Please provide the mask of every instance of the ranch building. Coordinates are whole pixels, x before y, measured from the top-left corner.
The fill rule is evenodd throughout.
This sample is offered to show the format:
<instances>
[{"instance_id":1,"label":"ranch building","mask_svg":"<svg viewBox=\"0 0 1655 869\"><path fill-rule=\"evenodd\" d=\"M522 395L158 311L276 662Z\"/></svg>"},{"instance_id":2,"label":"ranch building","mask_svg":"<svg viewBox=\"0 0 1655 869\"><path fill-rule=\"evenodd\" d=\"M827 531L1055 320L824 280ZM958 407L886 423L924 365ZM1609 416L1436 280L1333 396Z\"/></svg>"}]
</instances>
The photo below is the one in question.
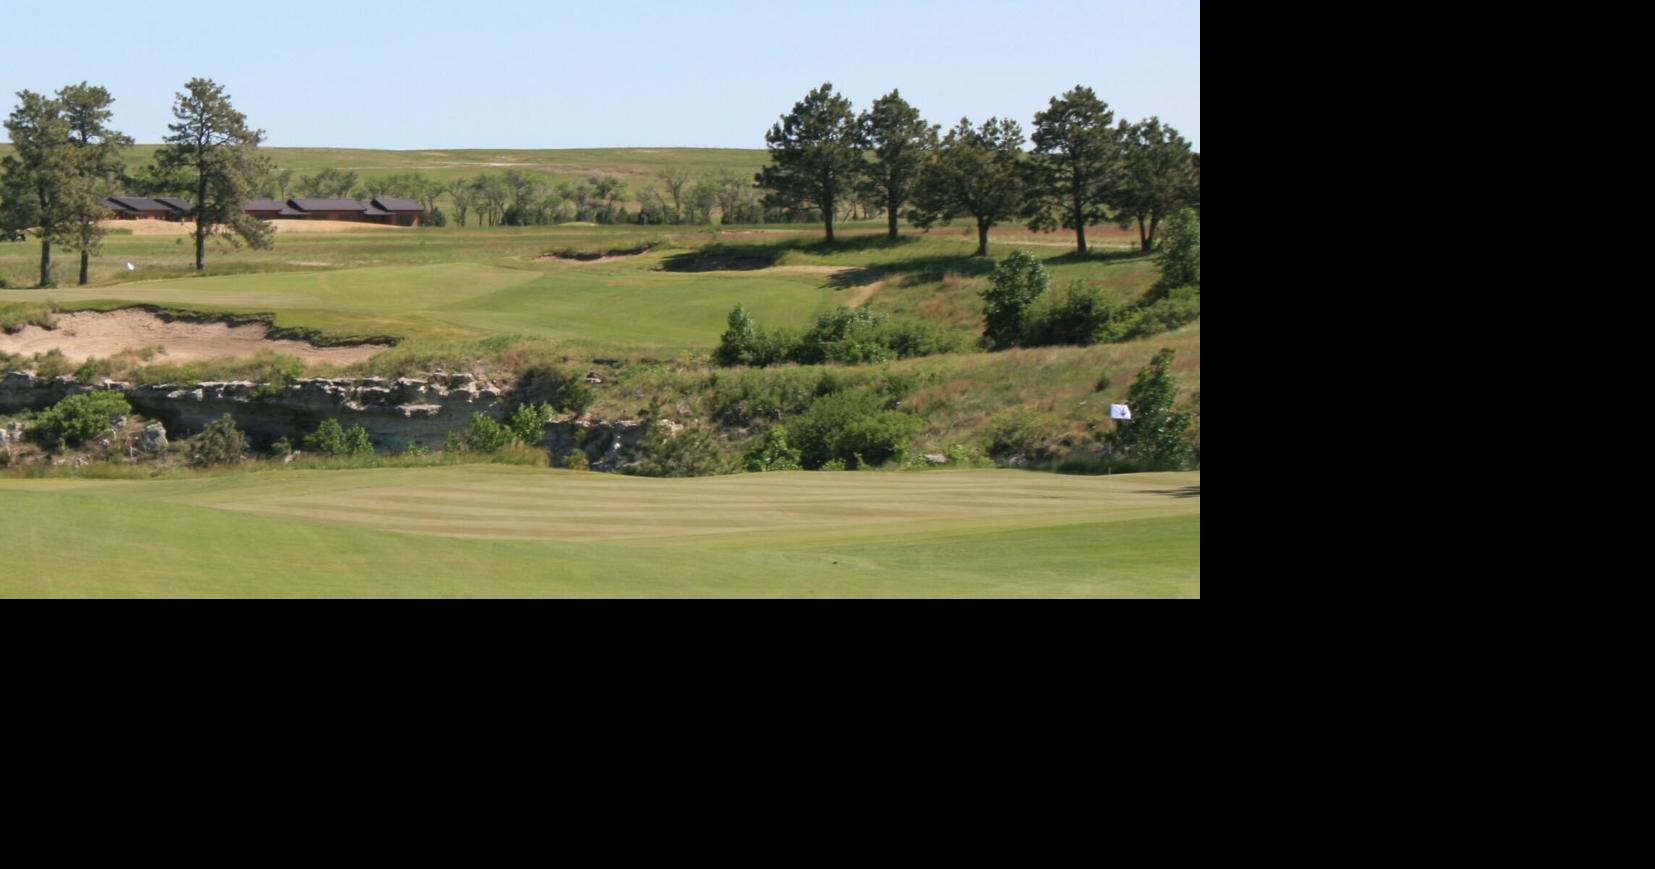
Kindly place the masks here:
<instances>
[{"instance_id":1,"label":"ranch building","mask_svg":"<svg viewBox=\"0 0 1655 869\"><path fill-rule=\"evenodd\" d=\"M269 199L253 199L245 203L244 210L251 216L262 220L285 219L308 219L365 222L401 226L420 226L423 208L417 200L389 197L376 197L367 203L352 199L293 198L284 201ZM121 220L152 219L179 221L187 219L192 208L190 203L171 197L146 198L121 195L102 198L101 202L112 211L114 217Z\"/></svg>"},{"instance_id":2,"label":"ranch building","mask_svg":"<svg viewBox=\"0 0 1655 869\"><path fill-rule=\"evenodd\" d=\"M106 197L99 201L113 212L114 218L120 220L157 219L173 221L180 221L186 218L192 207L188 202L173 197L146 198L121 195Z\"/></svg>"}]
</instances>

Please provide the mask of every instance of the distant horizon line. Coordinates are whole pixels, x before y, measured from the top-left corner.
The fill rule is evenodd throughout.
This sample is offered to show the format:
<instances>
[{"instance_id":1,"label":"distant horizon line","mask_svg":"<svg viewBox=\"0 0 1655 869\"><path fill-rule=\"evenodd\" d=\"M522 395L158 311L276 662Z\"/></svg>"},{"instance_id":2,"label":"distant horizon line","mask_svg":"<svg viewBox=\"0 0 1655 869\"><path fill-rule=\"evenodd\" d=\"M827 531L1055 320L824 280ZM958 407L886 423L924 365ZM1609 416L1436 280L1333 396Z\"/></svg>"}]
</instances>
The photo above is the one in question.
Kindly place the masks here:
<instances>
[{"instance_id":1,"label":"distant horizon line","mask_svg":"<svg viewBox=\"0 0 1655 869\"><path fill-rule=\"evenodd\" d=\"M265 149L361 150L368 151L586 151L609 150L715 150L738 151L766 151L766 147L655 145L589 146L524 147L470 146L405 147L373 147L334 145L270 145L261 143L259 147ZM159 142L136 142L130 147L157 147L165 143ZM0 145L11 145L10 139L0 139Z\"/></svg>"}]
</instances>

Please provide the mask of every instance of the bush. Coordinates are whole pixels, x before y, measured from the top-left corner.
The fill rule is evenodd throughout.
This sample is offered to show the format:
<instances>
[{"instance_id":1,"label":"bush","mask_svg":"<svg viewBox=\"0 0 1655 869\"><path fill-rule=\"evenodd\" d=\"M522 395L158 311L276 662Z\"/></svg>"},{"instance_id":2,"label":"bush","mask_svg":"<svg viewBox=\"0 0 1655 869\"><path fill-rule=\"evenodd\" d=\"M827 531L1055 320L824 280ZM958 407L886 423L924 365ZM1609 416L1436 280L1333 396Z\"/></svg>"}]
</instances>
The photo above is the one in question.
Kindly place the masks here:
<instances>
[{"instance_id":1,"label":"bush","mask_svg":"<svg viewBox=\"0 0 1655 869\"><path fill-rule=\"evenodd\" d=\"M1175 351L1163 347L1139 373L1128 391L1127 402L1132 412L1132 420L1116 420L1116 431L1109 436L1109 443L1115 455L1150 470L1175 470L1187 466L1191 458L1190 446L1185 439L1191 417L1174 410L1176 390L1170 371Z\"/></svg>"},{"instance_id":2,"label":"bush","mask_svg":"<svg viewBox=\"0 0 1655 869\"><path fill-rule=\"evenodd\" d=\"M759 329L740 305L730 314L729 325L714 355L714 361L725 366L739 365L765 367L791 362L806 365L829 363L858 364L875 363L914 356L951 352L960 348L961 339L937 324L922 320L895 321L864 308L843 307L820 314L812 328L802 333L786 329Z\"/></svg>"},{"instance_id":3,"label":"bush","mask_svg":"<svg viewBox=\"0 0 1655 869\"><path fill-rule=\"evenodd\" d=\"M292 455L294 451L291 440L285 435L273 442L269 449L270 455L276 458L285 459Z\"/></svg>"},{"instance_id":4,"label":"bush","mask_svg":"<svg viewBox=\"0 0 1655 869\"><path fill-rule=\"evenodd\" d=\"M857 363L882 362L895 358L895 353L879 341L880 327L884 318L864 308L842 307L819 315L815 325L802 336L791 358L801 364L819 364L824 362Z\"/></svg>"},{"instance_id":5,"label":"bush","mask_svg":"<svg viewBox=\"0 0 1655 869\"><path fill-rule=\"evenodd\" d=\"M1019 249L1007 256L996 265L991 276L991 286L983 291L985 328L984 337L991 349L1001 349L1013 345L1023 334L1025 317L1031 304L1043 294L1049 285L1050 275L1037 259L1026 251Z\"/></svg>"},{"instance_id":6,"label":"bush","mask_svg":"<svg viewBox=\"0 0 1655 869\"><path fill-rule=\"evenodd\" d=\"M748 471L763 472L801 469L801 451L788 445L786 427L778 425L770 429L760 441L745 455L744 466Z\"/></svg>"},{"instance_id":7,"label":"bush","mask_svg":"<svg viewBox=\"0 0 1655 869\"><path fill-rule=\"evenodd\" d=\"M723 425L741 427L774 423L786 417L801 413L819 396L839 388L838 381L831 372L801 368L784 368L765 370L741 370L716 372L707 380L704 407L712 418Z\"/></svg>"},{"instance_id":8,"label":"bush","mask_svg":"<svg viewBox=\"0 0 1655 869\"><path fill-rule=\"evenodd\" d=\"M1169 290L1166 296L1144 305L1125 309L1107 325L1100 340L1113 341L1124 341L1156 334L1176 328L1200 318L1201 309L1199 289L1195 287L1184 287Z\"/></svg>"},{"instance_id":9,"label":"bush","mask_svg":"<svg viewBox=\"0 0 1655 869\"><path fill-rule=\"evenodd\" d=\"M447 225L448 221L446 214L439 208L434 208L432 212L422 218L421 225L427 227L443 227Z\"/></svg>"},{"instance_id":10,"label":"bush","mask_svg":"<svg viewBox=\"0 0 1655 869\"><path fill-rule=\"evenodd\" d=\"M566 469L573 470L584 471L589 470L589 462L584 452L577 450L566 454L560 461L560 466Z\"/></svg>"},{"instance_id":11,"label":"bush","mask_svg":"<svg viewBox=\"0 0 1655 869\"><path fill-rule=\"evenodd\" d=\"M511 430L482 413L474 413L469 421L465 438L468 448L480 452L494 452L513 442L514 436Z\"/></svg>"},{"instance_id":12,"label":"bush","mask_svg":"<svg viewBox=\"0 0 1655 869\"><path fill-rule=\"evenodd\" d=\"M750 347L756 333L756 327L751 317L745 311L744 307L738 303L727 318L727 330L721 335L720 344L714 351L713 358L716 363L727 366L745 364L750 364Z\"/></svg>"},{"instance_id":13,"label":"bush","mask_svg":"<svg viewBox=\"0 0 1655 869\"><path fill-rule=\"evenodd\" d=\"M30 439L50 449L60 448L66 444L75 445L108 431L115 417L130 414L133 409L121 394L110 391L96 391L67 397L42 413L26 434Z\"/></svg>"},{"instance_id":14,"label":"bush","mask_svg":"<svg viewBox=\"0 0 1655 869\"><path fill-rule=\"evenodd\" d=\"M1101 290L1077 279L1071 283L1061 297L1051 299L1050 303L1035 310L1026 320L1021 342L1025 346L1040 346L1058 344L1092 344L1108 336L1110 323L1116 312Z\"/></svg>"},{"instance_id":15,"label":"bush","mask_svg":"<svg viewBox=\"0 0 1655 869\"><path fill-rule=\"evenodd\" d=\"M576 372L550 364L541 364L530 367L521 375L518 393L525 402L541 401L550 407L551 411L572 413L578 415L585 412L596 400L595 390Z\"/></svg>"},{"instance_id":16,"label":"bush","mask_svg":"<svg viewBox=\"0 0 1655 869\"><path fill-rule=\"evenodd\" d=\"M913 434L918 430L920 422L915 416L888 408L889 399L871 387L859 387L832 393L816 400L797 420L791 430L801 454L801 464L808 469L814 469L836 459L853 469L869 464L877 465L906 454Z\"/></svg>"},{"instance_id":17,"label":"bush","mask_svg":"<svg viewBox=\"0 0 1655 869\"><path fill-rule=\"evenodd\" d=\"M1173 288L1194 287L1198 293L1201 284L1200 261L1200 215L1192 209L1184 207L1168 217L1162 236L1156 247L1155 258L1161 269L1161 276L1151 293L1160 295Z\"/></svg>"},{"instance_id":18,"label":"bush","mask_svg":"<svg viewBox=\"0 0 1655 869\"><path fill-rule=\"evenodd\" d=\"M227 413L211 423L190 442L189 459L191 464L200 467L228 464L237 464L244 460L247 443L244 435L235 425L232 416Z\"/></svg>"},{"instance_id":19,"label":"bush","mask_svg":"<svg viewBox=\"0 0 1655 869\"><path fill-rule=\"evenodd\" d=\"M35 355L32 360L32 366L37 375L42 378L49 379L74 372L75 367L61 351L55 348L42 354Z\"/></svg>"},{"instance_id":20,"label":"bush","mask_svg":"<svg viewBox=\"0 0 1655 869\"><path fill-rule=\"evenodd\" d=\"M530 446L538 445L545 437L545 424L551 418L552 409L550 405L545 403L538 404L526 403L518 406L507 420L506 427L514 438L520 443Z\"/></svg>"},{"instance_id":21,"label":"bush","mask_svg":"<svg viewBox=\"0 0 1655 869\"><path fill-rule=\"evenodd\" d=\"M351 456L372 454L374 450L366 431L361 425L354 425L348 429L343 428L335 418L323 421L318 427L317 431L305 439L305 449L330 456Z\"/></svg>"},{"instance_id":22,"label":"bush","mask_svg":"<svg viewBox=\"0 0 1655 869\"><path fill-rule=\"evenodd\" d=\"M663 427L653 425L640 446L641 459L637 464L623 469L625 473L659 477L686 477L712 475L727 472L731 464L706 432L698 428L686 428L673 435Z\"/></svg>"},{"instance_id":23,"label":"bush","mask_svg":"<svg viewBox=\"0 0 1655 869\"><path fill-rule=\"evenodd\" d=\"M1062 420L1050 413L1029 407L1018 407L999 412L992 417L985 428L985 448L989 456L999 459L1021 456L1031 461L1045 461L1059 453L1059 444L1066 427Z\"/></svg>"}]
</instances>

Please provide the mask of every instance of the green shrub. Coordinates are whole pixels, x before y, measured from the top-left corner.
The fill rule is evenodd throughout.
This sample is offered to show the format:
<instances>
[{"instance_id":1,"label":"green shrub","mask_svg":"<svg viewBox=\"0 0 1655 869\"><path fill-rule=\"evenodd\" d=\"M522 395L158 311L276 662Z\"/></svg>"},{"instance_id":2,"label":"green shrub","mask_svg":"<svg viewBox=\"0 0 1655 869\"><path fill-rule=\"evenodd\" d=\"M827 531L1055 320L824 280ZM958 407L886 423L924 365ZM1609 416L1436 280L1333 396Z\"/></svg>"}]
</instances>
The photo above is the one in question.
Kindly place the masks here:
<instances>
[{"instance_id":1,"label":"green shrub","mask_svg":"<svg viewBox=\"0 0 1655 869\"><path fill-rule=\"evenodd\" d=\"M511 430L482 413L474 413L470 419L465 437L467 445L470 449L480 452L493 452L503 448L515 439Z\"/></svg>"},{"instance_id":2,"label":"green shrub","mask_svg":"<svg viewBox=\"0 0 1655 869\"><path fill-rule=\"evenodd\" d=\"M408 457L418 457L429 456L431 452L429 448L416 441L411 441L405 445L402 455Z\"/></svg>"},{"instance_id":3,"label":"green shrub","mask_svg":"<svg viewBox=\"0 0 1655 869\"><path fill-rule=\"evenodd\" d=\"M1149 336L1173 329L1200 318L1200 298L1199 289L1195 287L1182 287L1168 290L1166 296L1144 305L1124 309L1119 316L1110 322L1104 332L1103 340L1119 342Z\"/></svg>"},{"instance_id":4,"label":"green shrub","mask_svg":"<svg viewBox=\"0 0 1655 869\"><path fill-rule=\"evenodd\" d=\"M1155 259L1161 269L1161 276L1152 290L1152 295L1160 295L1173 288L1194 287L1198 293L1201 283L1200 240L1200 215L1191 208L1182 208L1168 217L1156 247Z\"/></svg>"},{"instance_id":5,"label":"green shrub","mask_svg":"<svg viewBox=\"0 0 1655 869\"><path fill-rule=\"evenodd\" d=\"M727 318L727 330L721 335L720 344L714 351L713 358L717 364L728 366L746 364L750 364L750 346L756 334L755 323L739 302Z\"/></svg>"},{"instance_id":6,"label":"green shrub","mask_svg":"<svg viewBox=\"0 0 1655 869\"><path fill-rule=\"evenodd\" d=\"M583 471L589 470L589 462L584 452L577 450L565 455L560 461L560 466L566 469L572 470Z\"/></svg>"},{"instance_id":7,"label":"green shrub","mask_svg":"<svg viewBox=\"0 0 1655 869\"><path fill-rule=\"evenodd\" d=\"M991 286L983 291L985 328L984 337L991 349L1001 349L1012 345L1023 335L1025 318L1030 305L1043 294L1049 285L1050 277L1043 265L1032 255L1020 249L1013 252L998 263L991 275Z\"/></svg>"},{"instance_id":8,"label":"green shrub","mask_svg":"<svg viewBox=\"0 0 1655 869\"><path fill-rule=\"evenodd\" d=\"M831 383L831 375L817 370L798 368L720 371L713 374L707 380L703 405L711 417L721 424L736 427L746 427L764 423L774 423L786 417L801 413L823 392L824 383Z\"/></svg>"},{"instance_id":9,"label":"green shrub","mask_svg":"<svg viewBox=\"0 0 1655 869\"><path fill-rule=\"evenodd\" d=\"M1132 420L1116 420L1116 431L1107 439L1115 455L1150 470L1174 470L1186 467L1192 457L1190 445L1184 440L1191 421L1189 416L1174 410L1176 390L1170 370L1175 351L1163 347L1139 373L1128 391L1127 402L1132 412Z\"/></svg>"},{"instance_id":10,"label":"green shrub","mask_svg":"<svg viewBox=\"0 0 1655 869\"><path fill-rule=\"evenodd\" d=\"M521 374L518 394L525 403L539 401L549 406L552 411L572 413L578 415L585 412L596 400L596 392L577 372L548 363L531 366Z\"/></svg>"},{"instance_id":11,"label":"green shrub","mask_svg":"<svg viewBox=\"0 0 1655 869\"><path fill-rule=\"evenodd\" d=\"M921 425L917 417L890 409L888 398L872 387L859 387L831 393L816 400L792 425L790 430L801 453L801 464L808 469L819 468L836 458L854 469L865 464L877 465L906 455L911 437Z\"/></svg>"},{"instance_id":12,"label":"green shrub","mask_svg":"<svg viewBox=\"0 0 1655 869\"><path fill-rule=\"evenodd\" d=\"M294 450L290 439L284 435L275 441L269 449L270 455L276 458L285 459L293 454Z\"/></svg>"},{"instance_id":13,"label":"green shrub","mask_svg":"<svg viewBox=\"0 0 1655 869\"><path fill-rule=\"evenodd\" d=\"M115 417L130 414L132 410L125 398L118 393L110 391L95 391L67 397L42 413L27 432L28 438L48 448L60 448L66 444L75 445L107 432Z\"/></svg>"},{"instance_id":14,"label":"green shrub","mask_svg":"<svg viewBox=\"0 0 1655 869\"><path fill-rule=\"evenodd\" d=\"M538 404L526 403L516 408L506 422L506 427L518 442L531 446L539 445L545 436L545 425L552 415L552 407L545 403Z\"/></svg>"},{"instance_id":15,"label":"green shrub","mask_svg":"<svg viewBox=\"0 0 1655 869\"><path fill-rule=\"evenodd\" d=\"M1002 459L1020 455L1031 461L1043 461L1051 458L1059 452L1059 441L1065 432L1066 424L1053 414L1030 407L1018 407L1002 411L991 417L984 430L986 451L991 458Z\"/></svg>"},{"instance_id":16,"label":"green shrub","mask_svg":"<svg viewBox=\"0 0 1655 869\"><path fill-rule=\"evenodd\" d=\"M777 425L771 428L757 444L744 456L744 465L747 471L763 472L801 469L801 451L788 445L786 427Z\"/></svg>"},{"instance_id":17,"label":"green shrub","mask_svg":"<svg viewBox=\"0 0 1655 869\"><path fill-rule=\"evenodd\" d=\"M335 418L322 421L315 433L305 438L305 449L330 456L348 456L371 455L374 451L365 428L360 425L354 425L348 429L343 428Z\"/></svg>"},{"instance_id":18,"label":"green shrub","mask_svg":"<svg viewBox=\"0 0 1655 869\"><path fill-rule=\"evenodd\" d=\"M668 432L664 426L652 426L639 448L640 460L634 465L623 468L624 473L658 477L687 477L713 475L728 472L732 464L706 432L698 428L685 428L675 435Z\"/></svg>"},{"instance_id":19,"label":"green shrub","mask_svg":"<svg viewBox=\"0 0 1655 869\"><path fill-rule=\"evenodd\" d=\"M789 362L807 365L826 363L859 364L876 363L913 356L950 352L960 349L961 338L938 325L924 320L894 320L863 308L843 307L820 314L812 327L801 334L787 329L758 329L740 305L730 315L729 326L714 354L714 361L725 366L767 367Z\"/></svg>"},{"instance_id":20,"label":"green shrub","mask_svg":"<svg viewBox=\"0 0 1655 869\"><path fill-rule=\"evenodd\" d=\"M202 432L190 441L189 460L192 465L199 467L239 463L244 460L247 443L244 435L235 425L232 416L228 413L208 424Z\"/></svg>"},{"instance_id":21,"label":"green shrub","mask_svg":"<svg viewBox=\"0 0 1655 869\"><path fill-rule=\"evenodd\" d=\"M1021 342L1024 346L1039 346L1059 344L1087 345L1099 341L1108 335L1108 329L1116 311L1101 290L1077 279L1069 285L1061 296L1050 299L1048 304L1036 308L1026 319Z\"/></svg>"},{"instance_id":22,"label":"green shrub","mask_svg":"<svg viewBox=\"0 0 1655 869\"><path fill-rule=\"evenodd\" d=\"M31 364L38 377L49 379L74 372L75 367L61 351L54 348L42 354L37 354L31 359Z\"/></svg>"}]
</instances>

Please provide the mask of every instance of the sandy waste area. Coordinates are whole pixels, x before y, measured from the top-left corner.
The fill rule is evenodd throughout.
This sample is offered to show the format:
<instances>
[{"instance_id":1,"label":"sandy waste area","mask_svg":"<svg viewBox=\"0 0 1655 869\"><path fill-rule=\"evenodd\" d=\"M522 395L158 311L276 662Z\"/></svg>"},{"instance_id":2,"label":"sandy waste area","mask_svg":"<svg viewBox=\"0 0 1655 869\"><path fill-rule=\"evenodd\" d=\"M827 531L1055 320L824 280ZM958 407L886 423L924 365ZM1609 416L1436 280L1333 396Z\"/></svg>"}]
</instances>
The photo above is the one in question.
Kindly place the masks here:
<instances>
[{"instance_id":1,"label":"sandy waste area","mask_svg":"<svg viewBox=\"0 0 1655 869\"><path fill-rule=\"evenodd\" d=\"M0 333L0 352L26 356L56 349L75 362L157 347L162 349L151 361L158 362L252 357L260 350L269 350L313 362L348 364L362 361L388 347L374 344L320 348L302 340L270 339L263 324L232 326L224 323L170 322L143 310L123 310L110 312L83 311L56 315L54 330L30 324L14 334Z\"/></svg>"}]
</instances>

